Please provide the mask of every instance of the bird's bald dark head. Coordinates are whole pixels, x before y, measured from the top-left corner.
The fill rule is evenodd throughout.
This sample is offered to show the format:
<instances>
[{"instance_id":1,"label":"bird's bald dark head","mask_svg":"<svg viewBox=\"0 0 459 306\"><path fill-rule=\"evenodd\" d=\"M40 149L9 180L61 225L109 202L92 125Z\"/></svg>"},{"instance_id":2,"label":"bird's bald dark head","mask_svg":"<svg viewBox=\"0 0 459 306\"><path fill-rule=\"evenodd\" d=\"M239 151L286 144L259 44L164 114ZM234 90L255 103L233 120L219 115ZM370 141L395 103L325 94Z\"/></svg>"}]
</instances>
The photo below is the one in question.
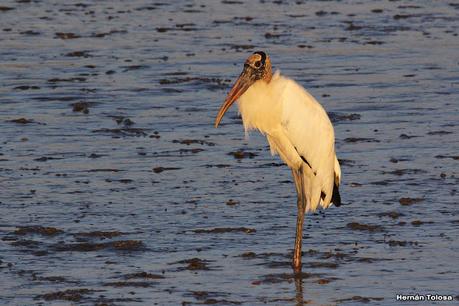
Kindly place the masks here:
<instances>
[{"instance_id":1,"label":"bird's bald dark head","mask_svg":"<svg viewBox=\"0 0 459 306\"><path fill-rule=\"evenodd\" d=\"M271 63L269 56L265 52L261 51L257 51L250 55L247 59L244 65L246 69L253 69L252 73L256 80L264 80L267 82L271 81L272 73Z\"/></svg>"}]
</instances>

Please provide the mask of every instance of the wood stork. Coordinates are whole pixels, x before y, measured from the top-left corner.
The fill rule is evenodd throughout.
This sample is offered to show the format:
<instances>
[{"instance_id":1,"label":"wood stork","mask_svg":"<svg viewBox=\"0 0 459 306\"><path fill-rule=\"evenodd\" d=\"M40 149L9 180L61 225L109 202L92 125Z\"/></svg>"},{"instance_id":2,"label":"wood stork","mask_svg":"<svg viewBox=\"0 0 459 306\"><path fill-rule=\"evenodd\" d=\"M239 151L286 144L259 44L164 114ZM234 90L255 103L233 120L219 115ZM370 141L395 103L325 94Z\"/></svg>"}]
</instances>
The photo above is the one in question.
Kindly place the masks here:
<instances>
[{"instance_id":1,"label":"wood stork","mask_svg":"<svg viewBox=\"0 0 459 306\"><path fill-rule=\"evenodd\" d=\"M273 155L277 153L286 164L291 168L297 192L297 203L298 211L296 229L296 235L292 265L295 272L301 272L301 255L304 214L308 212L314 212L319 206L326 208L333 204L338 207L341 203L339 188L341 173L340 166L335 153L334 142L334 129L326 112L320 104L304 88L294 81L281 75L278 71L273 75L269 56L264 52L258 51L251 54L245 62L243 70L228 94L218 113L214 127L218 126L225 113L237 99L240 114L241 114L245 131L257 129L266 136Z\"/></svg>"}]
</instances>

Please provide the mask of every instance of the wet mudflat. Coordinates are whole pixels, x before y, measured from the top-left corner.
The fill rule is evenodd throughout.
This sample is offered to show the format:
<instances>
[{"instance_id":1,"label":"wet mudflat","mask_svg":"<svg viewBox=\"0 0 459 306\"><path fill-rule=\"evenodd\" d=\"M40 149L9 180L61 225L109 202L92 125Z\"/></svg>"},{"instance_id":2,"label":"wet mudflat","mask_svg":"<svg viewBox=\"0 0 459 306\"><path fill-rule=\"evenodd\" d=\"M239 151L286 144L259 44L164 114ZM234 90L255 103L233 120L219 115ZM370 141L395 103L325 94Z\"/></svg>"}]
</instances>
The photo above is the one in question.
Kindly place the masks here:
<instances>
[{"instance_id":1,"label":"wet mudflat","mask_svg":"<svg viewBox=\"0 0 459 306\"><path fill-rule=\"evenodd\" d=\"M459 122L459 5L454 1L246 1L112 1L108 2L6 1L0 4L0 290L1 305L153 305L302 305L394 304L396 293L428 293L453 294L457 300L459 212L458 204ZM306 217L302 275L293 276L289 265L295 230L296 197L289 169L276 157L271 157L265 139L255 132L246 140L235 109L224 118L221 128L213 129L213 120L232 80L239 74L246 56L257 49L267 50L275 67L302 84L325 106L335 124L337 150L343 173L341 193L345 205Z\"/></svg>"}]
</instances>

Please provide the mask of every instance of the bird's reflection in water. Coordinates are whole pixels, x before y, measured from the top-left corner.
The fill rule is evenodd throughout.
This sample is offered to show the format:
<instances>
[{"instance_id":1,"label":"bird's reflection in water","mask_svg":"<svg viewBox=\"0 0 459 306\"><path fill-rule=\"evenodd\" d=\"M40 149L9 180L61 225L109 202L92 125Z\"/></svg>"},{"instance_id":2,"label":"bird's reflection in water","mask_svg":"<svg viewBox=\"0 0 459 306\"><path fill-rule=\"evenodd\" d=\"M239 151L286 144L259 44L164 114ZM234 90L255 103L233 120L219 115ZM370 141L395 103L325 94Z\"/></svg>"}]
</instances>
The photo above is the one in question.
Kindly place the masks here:
<instances>
[{"instance_id":1,"label":"bird's reflection in water","mask_svg":"<svg viewBox=\"0 0 459 306\"><path fill-rule=\"evenodd\" d=\"M295 273L294 275L295 289L296 293L295 298L296 306L304 305L303 286L303 275L300 271L300 273Z\"/></svg>"}]
</instances>

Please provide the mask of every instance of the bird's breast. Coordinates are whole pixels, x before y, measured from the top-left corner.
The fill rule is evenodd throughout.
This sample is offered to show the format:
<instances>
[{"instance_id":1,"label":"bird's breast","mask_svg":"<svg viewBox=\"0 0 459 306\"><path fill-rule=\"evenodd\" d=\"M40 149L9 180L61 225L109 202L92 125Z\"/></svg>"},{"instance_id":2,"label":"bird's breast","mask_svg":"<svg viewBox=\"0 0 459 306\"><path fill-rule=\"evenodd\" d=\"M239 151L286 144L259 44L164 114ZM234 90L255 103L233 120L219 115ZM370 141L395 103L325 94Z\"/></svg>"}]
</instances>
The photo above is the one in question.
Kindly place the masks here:
<instances>
[{"instance_id":1,"label":"bird's breast","mask_svg":"<svg viewBox=\"0 0 459 306\"><path fill-rule=\"evenodd\" d=\"M281 123L282 107L282 103L281 99L282 95L283 87L278 85L278 80L273 78L269 83L262 81L258 81L251 86L239 99L238 104L239 109L243 122L244 127L246 131L253 129L257 129L264 134L269 133L271 130L279 127Z\"/></svg>"}]
</instances>

